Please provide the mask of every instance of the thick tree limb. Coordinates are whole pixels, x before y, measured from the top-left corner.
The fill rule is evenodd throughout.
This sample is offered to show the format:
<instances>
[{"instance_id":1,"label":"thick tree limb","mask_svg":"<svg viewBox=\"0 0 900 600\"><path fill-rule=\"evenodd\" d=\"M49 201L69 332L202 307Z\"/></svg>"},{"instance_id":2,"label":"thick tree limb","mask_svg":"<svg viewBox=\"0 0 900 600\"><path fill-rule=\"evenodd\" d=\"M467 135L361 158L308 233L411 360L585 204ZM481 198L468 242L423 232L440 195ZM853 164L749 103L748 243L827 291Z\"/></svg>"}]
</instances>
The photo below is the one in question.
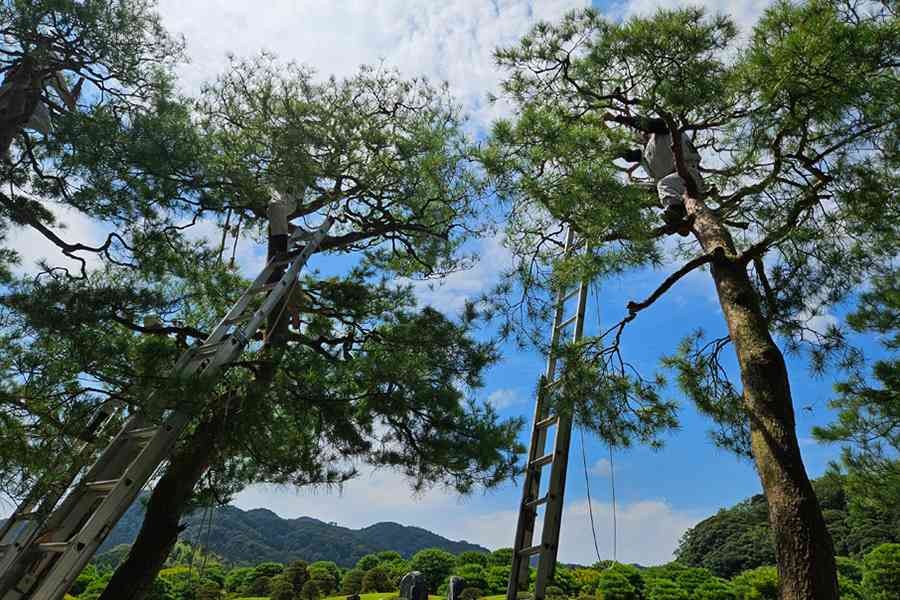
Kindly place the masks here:
<instances>
[{"instance_id":1,"label":"thick tree limb","mask_svg":"<svg viewBox=\"0 0 900 600\"><path fill-rule=\"evenodd\" d=\"M650 306L683 277L701 266L724 258L724 252L719 246L711 252L697 257L684 265L664 280L645 300L638 302L631 301L627 304L627 308L631 316Z\"/></svg>"}]
</instances>

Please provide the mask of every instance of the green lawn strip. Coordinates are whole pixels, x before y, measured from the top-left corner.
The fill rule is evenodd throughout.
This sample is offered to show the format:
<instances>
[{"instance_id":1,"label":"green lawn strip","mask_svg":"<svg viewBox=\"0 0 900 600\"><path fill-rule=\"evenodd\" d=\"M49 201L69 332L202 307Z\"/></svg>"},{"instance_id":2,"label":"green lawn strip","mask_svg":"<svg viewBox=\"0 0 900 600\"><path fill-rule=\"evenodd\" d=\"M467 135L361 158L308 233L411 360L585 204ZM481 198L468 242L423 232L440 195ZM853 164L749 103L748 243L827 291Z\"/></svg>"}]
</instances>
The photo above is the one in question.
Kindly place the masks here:
<instances>
[{"instance_id":1,"label":"green lawn strip","mask_svg":"<svg viewBox=\"0 0 900 600\"><path fill-rule=\"evenodd\" d=\"M397 591L392 592L361 594L360 596L360 600L386 600L390 598L395 598L399 595ZM322 600L345 600L347 596L345 595L336 595L334 596L327 597ZM433 595L429 595L428 600L444 600L444 596ZM240 600L258 600L256 599L237 599Z\"/></svg>"}]
</instances>

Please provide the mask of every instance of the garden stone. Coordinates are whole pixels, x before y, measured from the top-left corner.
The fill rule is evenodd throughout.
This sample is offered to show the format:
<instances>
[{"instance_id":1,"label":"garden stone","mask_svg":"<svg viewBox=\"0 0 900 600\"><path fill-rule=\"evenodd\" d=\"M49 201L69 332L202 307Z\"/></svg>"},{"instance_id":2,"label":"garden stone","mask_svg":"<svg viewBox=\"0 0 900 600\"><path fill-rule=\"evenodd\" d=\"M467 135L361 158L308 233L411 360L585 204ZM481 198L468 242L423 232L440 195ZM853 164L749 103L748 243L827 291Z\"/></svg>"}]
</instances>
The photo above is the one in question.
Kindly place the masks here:
<instances>
[{"instance_id":1,"label":"garden stone","mask_svg":"<svg viewBox=\"0 0 900 600\"><path fill-rule=\"evenodd\" d=\"M418 571L410 571L400 581L400 598L407 600L428 600L426 583L424 575Z\"/></svg>"},{"instance_id":2,"label":"garden stone","mask_svg":"<svg viewBox=\"0 0 900 600\"><path fill-rule=\"evenodd\" d=\"M448 593L448 600L460 600L461 593L465 587L465 581L461 577L455 576L451 576L449 580Z\"/></svg>"}]
</instances>

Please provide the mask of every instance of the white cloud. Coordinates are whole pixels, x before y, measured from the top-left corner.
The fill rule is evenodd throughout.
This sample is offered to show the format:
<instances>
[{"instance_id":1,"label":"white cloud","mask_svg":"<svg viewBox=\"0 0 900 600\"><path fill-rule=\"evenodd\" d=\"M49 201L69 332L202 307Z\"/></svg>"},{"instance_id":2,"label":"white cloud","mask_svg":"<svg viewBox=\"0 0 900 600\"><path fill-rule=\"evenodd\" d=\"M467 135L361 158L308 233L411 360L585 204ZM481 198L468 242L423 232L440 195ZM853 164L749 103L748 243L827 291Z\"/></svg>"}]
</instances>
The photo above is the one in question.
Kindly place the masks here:
<instances>
[{"instance_id":1,"label":"white cloud","mask_svg":"<svg viewBox=\"0 0 900 600\"><path fill-rule=\"evenodd\" d=\"M413 282L414 287L421 302L446 313L461 312L467 300L474 300L487 291L497 282L502 271L509 267L512 260L511 253L503 246L502 235L482 239L475 249L479 259L471 268L454 272L438 280Z\"/></svg>"},{"instance_id":2,"label":"white cloud","mask_svg":"<svg viewBox=\"0 0 900 600\"><path fill-rule=\"evenodd\" d=\"M699 521L701 517L691 513L677 510L664 501L654 500L642 500L631 503L621 504L616 509L616 532L615 557L619 562L636 563L646 565L659 564L671 561L679 540L685 531ZM566 505L561 532L559 560L563 562L590 563L596 559L587 500L580 500ZM611 504L593 501L592 506L600 556L604 559L611 558L613 553L613 509Z\"/></svg>"},{"instance_id":3,"label":"white cloud","mask_svg":"<svg viewBox=\"0 0 900 600\"><path fill-rule=\"evenodd\" d=\"M13 270L16 275L24 275L36 272L36 263L45 258L50 266L61 266L70 269L73 274L79 274L81 267L80 262L64 256L59 248L35 229L28 226L11 226L5 243L6 247L13 248L20 254L21 262ZM44 206L54 214L57 224L50 228L66 243L80 243L96 247L105 241L106 235L102 226L79 211L63 205L45 203ZM95 268L101 263L98 254L78 251L77 255L85 259L87 271Z\"/></svg>"},{"instance_id":4,"label":"white cloud","mask_svg":"<svg viewBox=\"0 0 900 600\"><path fill-rule=\"evenodd\" d=\"M485 401L499 411L522 403L525 399L518 390L506 388L502 388L491 392Z\"/></svg>"},{"instance_id":5,"label":"white cloud","mask_svg":"<svg viewBox=\"0 0 900 600\"><path fill-rule=\"evenodd\" d=\"M538 20L557 18L569 10L588 5L590 0L519 0L424 2L417 0L343 1L325 2L314 0L269 0L263 3L227 2L220 0L160 0L160 11L168 30L186 36L191 63L181 68L183 83L188 91L196 91L202 83L211 79L225 67L227 53L246 58L266 49L286 60L294 60L314 67L324 76L346 76L354 73L359 65L376 63L382 60L409 76L424 75L434 80L448 81L464 105L483 123L498 109L487 106L486 93L496 90L499 77L491 54L497 46L513 44Z\"/></svg>"},{"instance_id":6,"label":"white cloud","mask_svg":"<svg viewBox=\"0 0 900 600\"><path fill-rule=\"evenodd\" d=\"M612 472L612 465L609 459L601 458L592 465L590 469L590 473L596 476L603 477L605 478L610 476Z\"/></svg>"}]
</instances>

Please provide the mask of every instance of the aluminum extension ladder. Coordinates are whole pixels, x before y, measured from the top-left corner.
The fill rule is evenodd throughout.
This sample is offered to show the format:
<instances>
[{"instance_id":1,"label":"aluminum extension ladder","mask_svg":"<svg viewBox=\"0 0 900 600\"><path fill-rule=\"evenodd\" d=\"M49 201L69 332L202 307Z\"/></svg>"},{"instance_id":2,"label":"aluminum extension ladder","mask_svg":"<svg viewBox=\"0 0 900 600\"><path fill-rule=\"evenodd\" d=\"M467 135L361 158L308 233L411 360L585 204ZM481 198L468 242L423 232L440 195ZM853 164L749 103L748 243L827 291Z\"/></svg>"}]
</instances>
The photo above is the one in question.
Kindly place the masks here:
<instances>
[{"instance_id":1,"label":"aluminum extension ladder","mask_svg":"<svg viewBox=\"0 0 900 600\"><path fill-rule=\"evenodd\" d=\"M5 571L0 571L0 600L60 600L92 557L94 553L158 468L169 456L177 440L191 420L191 414L176 408L169 413L160 426L150 423L139 413L131 416L106 448L70 492L42 523L35 523L35 514L28 512L34 504L27 501L10 519L0 546ZM271 260L202 344L185 350L172 372L177 377L212 377L225 365L235 360L260 328L278 309L296 281L299 273L333 225L335 218L329 215L317 230L310 232L298 229L290 238L289 249L304 243L302 249ZM261 298L262 302L255 311L251 307ZM282 269L284 274L272 283Z\"/></svg>"},{"instance_id":2,"label":"aluminum extension ladder","mask_svg":"<svg viewBox=\"0 0 900 600\"><path fill-rule=\"evenodd\" d=\"M0 574L5 574L21 554L21 550L31 541L41 526L84 468L93 462L96 456L96 448L94 443L98 431L102 430L114 416L124 408L123 403L112 400L103 403L98 409L79 437L82 441L76 448L68 470L62 477L48 477L35 484L26 498L22 501L0 529Z\"/></svg>"},{"instance_id":3,"label":"aluminum extension ladder","mask_svg":"<svg viewBox=\"0 0 900 600\"><path fill-rule=\"evenodd\" d=\"M582 338L589 282L581 281L577 286L557 292L547 365L538 390L528 458L513 550L512 566L507 593L507 600L516 600L518 592L527 587L531 557L538 556L534 600L544 600L546 587L552 579L556 565L569 451L573 422L571 414L550 414L548 397L558 391L561 381L557 376L559 364L559 345L567 338L567 331L571 331L571 342L577 342ZM574 230L570 225L566 234L564 256L568 258L585 249L582 242L577 242ZM540 543L532 544L540 506L544 506L543 524ZM548 466L550 470L547 492L541 496L541 480L543 468ZM555 432L552 451L547 452L548 435L555 426ZM568 312L567 303L576 298L574 314Z\"/></svg>"}]
</instances>

